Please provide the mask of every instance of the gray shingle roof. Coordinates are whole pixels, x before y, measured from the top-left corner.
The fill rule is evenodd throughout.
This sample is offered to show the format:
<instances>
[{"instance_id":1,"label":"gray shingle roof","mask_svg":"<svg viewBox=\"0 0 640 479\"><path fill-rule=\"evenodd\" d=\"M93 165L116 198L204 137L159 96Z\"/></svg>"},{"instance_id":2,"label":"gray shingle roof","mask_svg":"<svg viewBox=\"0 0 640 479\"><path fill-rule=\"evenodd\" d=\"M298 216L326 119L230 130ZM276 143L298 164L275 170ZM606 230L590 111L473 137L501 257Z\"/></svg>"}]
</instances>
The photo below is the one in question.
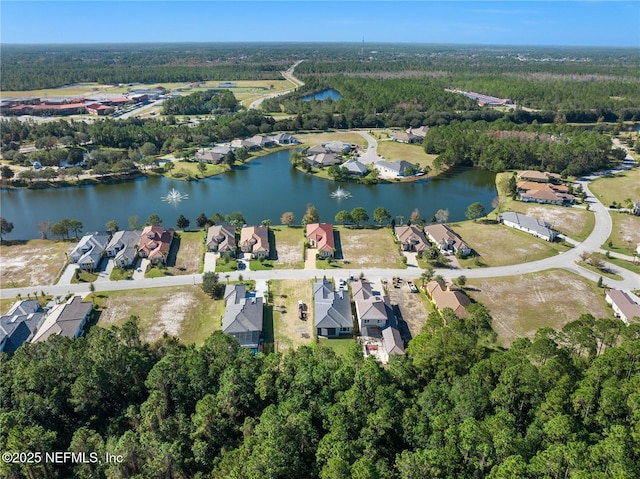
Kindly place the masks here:
<instances>
[{"instance_id":1,"label":"gray shingle roof","mask_svg":"<svg viewBox=\"0 0 640 479\"><path fill-rule=\"evenodd\" d=\"M351 307L347 291L341 290L336 292L333 289L332 283L324 279L314 283L315 321L316 328L353 328L353 322L351 314Z\"/></svg>"}]
</instances>

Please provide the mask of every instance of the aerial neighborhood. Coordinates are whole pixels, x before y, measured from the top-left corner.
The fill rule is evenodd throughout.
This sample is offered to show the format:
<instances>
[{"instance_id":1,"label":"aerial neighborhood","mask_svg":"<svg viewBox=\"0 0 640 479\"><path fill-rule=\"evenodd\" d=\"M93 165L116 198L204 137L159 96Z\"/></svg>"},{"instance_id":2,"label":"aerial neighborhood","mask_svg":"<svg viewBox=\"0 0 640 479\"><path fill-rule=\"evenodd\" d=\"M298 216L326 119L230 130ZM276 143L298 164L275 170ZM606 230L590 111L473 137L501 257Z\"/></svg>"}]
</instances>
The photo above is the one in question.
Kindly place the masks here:
<instances>
[{"instance_id":1,"label":"aerial neighborhood","mask_svg":"<svg viewBox=\"0 0 640 479\"><path fill-rule=\"evenodd\" d=\"M0 85L0 477L348 479L495 478L640 478L640 54L637 43L640 2L541 2L468 7L460 2L251 2L128 2L38 2L27 0L2 5L2 71ZM328 43L286 38L298 31Z\"/></svg>"}]
</instances>

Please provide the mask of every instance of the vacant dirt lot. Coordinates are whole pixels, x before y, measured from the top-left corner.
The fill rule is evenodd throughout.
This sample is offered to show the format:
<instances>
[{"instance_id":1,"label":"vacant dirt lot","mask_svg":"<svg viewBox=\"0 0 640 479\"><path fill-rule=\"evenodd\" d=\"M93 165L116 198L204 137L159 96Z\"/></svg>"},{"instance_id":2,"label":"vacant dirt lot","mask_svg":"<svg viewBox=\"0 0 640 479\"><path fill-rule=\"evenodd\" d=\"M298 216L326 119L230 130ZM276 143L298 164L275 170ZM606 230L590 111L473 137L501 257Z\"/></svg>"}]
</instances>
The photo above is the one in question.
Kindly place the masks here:
<instances>
[{"instance_id":1,"label":"vacant dirt lot","mask_svg":"<svg viewBox=\"0 0 640 479\"><path fill-rule=\"evenodd\" d=\"M622 213L615 213L611 212L612 224L612 232L609 239L613 244L612 250L630 255L634 254L634 250L640 242L640 217Z\"/></svg>"},{"instance_id":2,"label":"vacant dirt lot","mask_svg":"<svg viewBox=\"0 0 640 479\"><path fill-rule=\"evenodd\" d=\"M397 305L402 319L399 324L403 339L407 342L421 332L422 328L426 322L428 314L431 310L427 307L421 293L412 293L404 280L399 288L395 288L392 283L392 279L389 278L387 284L389 298L392 306ZM415 284L419 286L420 282L416 280Z\"/></svg>"},{"instance_id":3,"label":"vacant dirt lot","mask_svg":"<svg viewBox=\"0 0 640 479\"><path fill-rule=\"evenodd\" d=\"M0 246L0 287L7 288L54 284L66 265L67 260L65 253L71 253L77 242L69 242L49 240L30 240L26 241L4 242Z\"/></svg>"},{"instance_id":4,"label":"vacant dirt lot","mask_svg":"<svg viewBox=\"0 0 640 479\"><path fill-rule=\"evenodd\" d=\"M605 306L603 291L587 280L564 270L552 270L515 277L480 279L470 279L467 284L468 294L476 300L488 307L493 318L493 327L501 344L508 347L517 337L533 337L538 328L549 327L559 330L567 323L576 320L583 313L593 314L596 318L611 316L611 310Z\"/></svg>"},{"instance_id":5,"label":"vacant dirt lot","mask_svg":"<svg viewBox=\"0 0 640 479\"><path fill-rule=\"evenodd\" d=\"M349 261L349 265L343 267L352 269L363 268L405 268L398 246L395 243L391 230L387 228L375 229L352 229L344 227L335 228L339 233L340 242L342 251L342 259Z\"/></svg>"},{"instance_id":6,"label":"vacant dirt lot","mask_svg":"<svg viewBox=\"0 0 640 479\"><path fill-rule=\"evenodd\" d=\"M294 227L281 226L271 228L275 238L275 246L277 254L277 259L274 264L274 268L279 269L302 269L304 265L302 254L303 254L304 236L304 228L300 227Z\"/></svg>"},{"instance_id":7,"label":"vacant dirt lot","mask_svg":"<svg viewBox=\"0 0 640 479\"><path fill-rule=\"evenodd\" d=\"M175 261L175 266L170 267L169 270L173 275L190 274L195 274L199 273L202 262L204 250L204 232L199 231L195 232L179 232L179 247Z\"/></svg>"},{"instance_id":8,"label":"vacant dirt lot","mask_svg":"<svg viewBox=\"0 0 640 479\"><path fill-rule=\"evenodd\" d=\"M98 325L105 327L115 324L123 324L132 314L139 317L144 339L148 341L154 341L160 338L165 331L170 335L177 336L185 343L194 343L199 346L212 332L221 328L220 320L224 307L222 301L213 301L198 287L186 286L171 288L156 288L147 290L125 291L102 293L107 296L102 303L103 308Z\"/></svg>"},{"instance_id":9,"label":"vacant dirt lot","mask_svg":"<svg viewBox=\"0 0 640 479\"><path fill-rule=\"evenodd\" d=\"M273 294L273 304L274 340L276 347L276 351L283 351L287 349L295 349L301 345L311 343L313 336L313 317L312 310L313 306L312 287L311 280L271 280L270 285L270 290ZM306 320L301 320L298 316L298 300L303 301L306 306Z\"/></svg>"},{"instance_id":10,"label":"vacant dirt lot","mask_svg":"<svg viewBox=\"0 0 640 479\"><path fill-rule=\"evenodd\" d=\"M483 263L489 266L501 266L537 260L552 256L568 249L560 244L547 242L520 231L498 224L488 224L465 222L452 226L455 232L461 236L481 257ZM463 267L474 267L474 259L460 261Z\"/></svg>"}]
</instances>

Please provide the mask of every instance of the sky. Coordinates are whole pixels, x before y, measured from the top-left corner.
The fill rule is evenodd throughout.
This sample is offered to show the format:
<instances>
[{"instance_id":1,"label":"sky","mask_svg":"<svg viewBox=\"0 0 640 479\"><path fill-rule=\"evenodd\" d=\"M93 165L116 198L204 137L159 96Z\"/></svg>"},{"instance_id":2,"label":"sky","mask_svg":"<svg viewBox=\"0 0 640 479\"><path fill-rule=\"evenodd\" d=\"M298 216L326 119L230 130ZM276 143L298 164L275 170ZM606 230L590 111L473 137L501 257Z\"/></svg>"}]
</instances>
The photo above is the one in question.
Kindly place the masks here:
<instances>
[{"instance_id":1,"label":"sky","mask_svg":"<svg viewBox=\"0 0 640 479\"><path fill-rule=\"evenodd\" d=\"M5 43L72 43L245 42L281 41L290 42L361 42L363 38L370 43L428 43L569 46L617 46L640 47L640 1L592 0L559 2L551 0L527 1L375 1L238 1L146 1L142 0L116 1L48 1L41 2L0 0L0 42Z\"/></svg>"}]
</instances>

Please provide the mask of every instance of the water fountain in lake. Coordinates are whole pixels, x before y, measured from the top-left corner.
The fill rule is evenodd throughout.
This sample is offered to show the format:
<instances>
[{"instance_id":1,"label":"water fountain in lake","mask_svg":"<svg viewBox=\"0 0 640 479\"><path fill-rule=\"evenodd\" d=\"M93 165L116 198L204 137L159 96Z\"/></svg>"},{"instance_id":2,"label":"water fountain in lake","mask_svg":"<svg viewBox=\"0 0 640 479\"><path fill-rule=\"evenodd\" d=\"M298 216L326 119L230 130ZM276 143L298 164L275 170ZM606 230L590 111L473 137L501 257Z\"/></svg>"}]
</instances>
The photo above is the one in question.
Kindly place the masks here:
<instances>
[{"instance_id":1,"label":"water fountain in lake","mask_svg":"<svg viewBox=\"0 0 640 479\"><path fill-rule=\"evenodd\" d=\"M183 200L188 199L188 194L185 194L180 192L174 188L172 188L166 196L161 197L163 201L165 201L171 203L177 203Z\"/></svg>"},{"instance_id":2,"label":"water fountain in lake","mask_svg":"<svg viewBox=\"0 0 640 479\"><path fill-rule=\"evenodd\" d=\"M351 197L352 196L349 192L345 190L340 187L339 187L329 195L333 198L340 199L346 199Z\"/></svg>"}]
</instances>

